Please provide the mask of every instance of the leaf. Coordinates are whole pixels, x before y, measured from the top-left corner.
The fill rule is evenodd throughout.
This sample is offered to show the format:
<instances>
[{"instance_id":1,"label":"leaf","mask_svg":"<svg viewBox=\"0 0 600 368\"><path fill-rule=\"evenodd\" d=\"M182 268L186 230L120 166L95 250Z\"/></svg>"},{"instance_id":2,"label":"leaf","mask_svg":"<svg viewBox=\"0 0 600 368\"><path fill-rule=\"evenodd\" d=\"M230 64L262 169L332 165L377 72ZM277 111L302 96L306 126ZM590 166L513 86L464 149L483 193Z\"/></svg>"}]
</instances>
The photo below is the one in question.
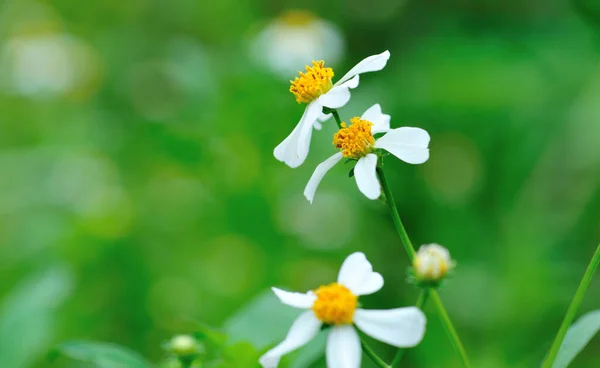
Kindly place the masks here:
<instances>
[{"instance_id":1,"label":"leaf","mask_svg":"<svg viewBox=\"0 0 600 368\"><path fill-rule=\"evenodd\" d=\"M4 300L0 308L0 367L29 367L33 361L46 352L52 340L54 316L71 291L73 282L72 275L68 269L62 266L54 266L34 274L18 284Z\"/></svg>"},{"instance_id":2,"label":"leaf","mask_svg":"<svg viewBox=\"0 0 600 368\"><path fill-rule=\"evenodd\" d=\"M71 341L59 345L55 350L55 355L63 355L72 359L92 363L96 365L100 368L149 368L153 366L144 360L145 359L137 353L127 348L111 343L76 341Z\"/></svg>"},{"instance_id":3,"label":"leaf","mask_svg":"<svg viewBox=\"0 0 600 368\"><path fill-rule=\"evenodd\" d=\"M571 325L560 348L556 359L553 365L553 368L563 368L568 366L598 332L600 329L600 310L594 311L584 315Z\"/></svg>"}]
</instances>

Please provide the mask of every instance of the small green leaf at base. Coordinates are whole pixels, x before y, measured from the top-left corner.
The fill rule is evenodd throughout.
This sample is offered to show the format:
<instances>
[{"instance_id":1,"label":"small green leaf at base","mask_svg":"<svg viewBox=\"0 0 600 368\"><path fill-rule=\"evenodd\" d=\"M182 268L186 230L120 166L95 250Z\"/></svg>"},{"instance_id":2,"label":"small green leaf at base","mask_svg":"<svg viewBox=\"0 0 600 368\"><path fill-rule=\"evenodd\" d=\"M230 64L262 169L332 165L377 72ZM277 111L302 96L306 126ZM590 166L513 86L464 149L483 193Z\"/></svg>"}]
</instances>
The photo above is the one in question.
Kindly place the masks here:
<instances>
[{"instance_id":1,"label":"small green leaf at base","mask_svg":"<svg viewBox=\"0 0 600 368\"><path fill-rule=\"evenodd\" d=\"M64 343L56 347L49 355L53 358L61 355L72 359L92 363L96 365L100 368L152 368L153 366L137 353L124 347L115 344L98 342L73 341Z\"/></svg>"},{"instance_id":2,"label":"small green leaf at base","mask_svg":"<svg viewBox=\"0 0 600 368\"><path fill-rule=\"evenodd\" d=\"M600 310L597 310L584 315L575 322L571 326L568 330L564 340L561 346L556 359L553 365L553 368L563 368L568 367L575 358L598 332L600 329Z\"/></svg>"}]
</instances>

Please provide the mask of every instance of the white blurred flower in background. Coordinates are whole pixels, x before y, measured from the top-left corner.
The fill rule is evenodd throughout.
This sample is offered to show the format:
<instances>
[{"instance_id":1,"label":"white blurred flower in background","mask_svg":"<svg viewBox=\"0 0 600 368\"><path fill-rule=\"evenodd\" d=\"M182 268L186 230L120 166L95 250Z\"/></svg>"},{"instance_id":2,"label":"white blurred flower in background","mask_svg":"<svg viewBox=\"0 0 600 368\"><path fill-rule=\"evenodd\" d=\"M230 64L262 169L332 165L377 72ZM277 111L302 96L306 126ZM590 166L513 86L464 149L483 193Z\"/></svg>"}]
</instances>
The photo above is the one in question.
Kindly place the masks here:
<instances>
[{"instance_id":1,"label":"white blurred flower in background","mask_svg":"<svg viewBox=\"0 0 600 368\"><path fill-rule=\"evenodd\" d=\"M98 76L99 67L96 54L92 48L84 42L69 34L49 32L16 34L3 45L0 55L0 88L9 93L35 98L45 98L55 96L69 95L84 92Z\"/></svg>"},{"instance_id":2,"label":"white blurred flower in background","mask_svg":"<svg viewBox=\"0 0 600 368\"><path fill-rule=\"evenodd\" d=\"M345 49L344 40L341 32L335 25L328 21L320 18L308 11L298 10L289 10L273 20L262 29L251 44L251 52L256 61L267 66L269 70L278 75L286 81L310 60L327 60L330 65L335 64L340 61Z\"/></svg>"}]
</instances>

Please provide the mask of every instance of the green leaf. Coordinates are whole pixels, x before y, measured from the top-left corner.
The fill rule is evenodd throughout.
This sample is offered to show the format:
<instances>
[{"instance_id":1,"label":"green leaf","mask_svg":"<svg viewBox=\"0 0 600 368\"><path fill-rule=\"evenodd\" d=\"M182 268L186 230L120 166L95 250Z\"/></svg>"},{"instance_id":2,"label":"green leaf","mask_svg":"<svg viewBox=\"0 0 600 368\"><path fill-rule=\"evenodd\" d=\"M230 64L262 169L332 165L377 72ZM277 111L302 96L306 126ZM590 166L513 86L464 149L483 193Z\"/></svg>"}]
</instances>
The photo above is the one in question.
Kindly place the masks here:
<instances>
[{"instance_id":1,"label":"green leaf","mask_svg":"<svg viewBox=\"0 0 600 368\"><path fill-rule=\"evenodd\" d=\"M587 313L574 323L570 327L561 346L556 359L553 365L553 368L563 368L568 366L598 332L600 329L600 309L592 312Z\"/></svg>"},{"instance_id":2,"label":"green leaf","mask_svg":"<svg viewBox=\"0 0 600 368\"><path fill-rule=\"evenodd\" d=\"M0 367L28 367L38 358L44 355L50 346L53 335L55 315L58 309L71 292L73 281L71 272L63 266L54 266L40 272L37 272L18 284L3 301L0 307Z\"/></svg>"},{"instance_id":3,"label":"green leaf","mask_svg":"<svg viewBox=\"0 0 600 368\"><path fill-rule=\"evenodd\" d=\"M98 368L149 368L153 366L137 353L124 347L115 344L98 342L73 341L61 344L55 350L55 355L63 355L72 359L91 363L95 364Z\"/></svg>"}]
</instances>

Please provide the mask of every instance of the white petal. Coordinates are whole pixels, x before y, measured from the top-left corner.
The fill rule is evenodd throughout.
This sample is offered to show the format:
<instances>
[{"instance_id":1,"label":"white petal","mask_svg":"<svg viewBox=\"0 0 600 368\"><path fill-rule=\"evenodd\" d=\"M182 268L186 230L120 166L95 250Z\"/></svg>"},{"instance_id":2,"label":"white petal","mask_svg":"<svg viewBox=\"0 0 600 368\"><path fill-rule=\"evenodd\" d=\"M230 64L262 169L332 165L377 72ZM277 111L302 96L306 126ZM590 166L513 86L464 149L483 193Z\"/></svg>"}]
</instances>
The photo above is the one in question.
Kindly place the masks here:
<instances>
[{"instance_id":1,"label":"white petal","mask_svg":"<svg viewBox=\"0 0 600 368\"><path fill-rule=\"evenodd\" d=\"M360 368L362 352L360 343L360 339L354 327L350 325L332 326L327 339L326 355L327 367L330 368Z\"/></svg>"},{"instance_id":2,"label":"white petal","mask_svg":"<svg viewBox=\"0 0 600 368\"><path fill-rule=\"evenodd\" d=\"M337 282L345 286L355 295L367 295L376 292L382 288L384 283L383 277L378 273L373 271L372 265L370 264L363 252L356 252L347 257L341 266Z\"/></svg>"},{"instance_id":3,"label":"white petal","mask_svg":"<svg viewBox=\"0 0 600 368\"><path fill-rule=\"evenodd\" d=\"M351 89L358 87L360 80L360 79L358 74L356 75L350 79L344 82L340 82L336 83L337 86L350 88Z\"/></svg>"},{"instance_id":4,"label":"white petal","mask_svg":"<svg viewBox=\"0 0 600 368\"><path fill-rule=\"evenodd\" d=\"M361 61L341 78L335 85L340 85L345 82L357 75L368 72L378 71L384 68L390 56L389 50L380 54L369 56Z\"/></svg>"},{"instance_id":5,"label":"white petal","mask_svg":"<svg viewBox=\"0 0 600 368\"><path fill-rule=\"evenodd\" d=\"M380 185L376 174L377 156L374 154L368 154L368 155L359 159L354 169L354 174L359 190L368 198L372 200L378 199L381 193Z\"/></svg>"},{"instance_id":6,"label":"white petal","mask_svg":"<svg viewBox=\"0 0 600 368\"><path fill-rule=\"evenodd\" d=\"M318 186L327 172L340 161L343 157L342 153L338 152L329 158L325 161L318 165L308 182L306 186L304 191L304 195L309 202L312 203Z\"/></svg>"},{"instance_id":7,"label":"white petal","mask_svg":"<svg viewBox=\"0 0 600 368\"><path fill-rule=\"evenodd\" d=\"M375 104L365 111L361 117L361 119L369 121L373 123L371 130L373 134L379 133L386 132L390 130L390 115L384 114L382 112L380 104Z\"/></svg>"},{"instance_id":8,"label":"white petal","mask_svg":"<svg viewBox=\"0 0 600 368\"><path fill-rule=\"evenodd\" d=\"M315 102L311 102L306 108L298 124L287 138L275 148L274 155L276 159L285 163L289 166L293 168L300 166L307 157L309 149L313 126L322 112L322 106Z\"/></svg>"},{"instance_id":9,"label":"white petal","mask_svg":"<svg viewBox=\"0 0 600 368\"><path fill-rule=\"evenodd\" d=\"M318 103L326 107L336 109L341 107L345 105L349 101L351 96L349 88L345 86L337 86L334 87L326 93L322 95L318 99Z\"/></svg>"},{"instance_id":10,"label":"white petal","mask_svg":"<svg viewBox=\"0 0 600 368\"><path fill-rule=\"evenodd\" d=\"M430 135L424 130L419 128L409 127L402 127L391 130L375 142L375 147L386 150L405 162L412 164L420 164L426 162L429 157L429 152L428 145L430 141Z\"/></svg>"},{"instance_id":11,"label":"white petal","mask_svg":"<svg viewBox=\"0 0 600 368\"><path fill-rule=\"evenodd\" d=\"M321 114L318 119L319 122L323 123L329 120L332 116L332 114L331 113L327 114L321 113Z\"/></svg>"},{"instance_id":12,"label":"white petal","mask_svg":"<svg viewBox=\"0 0 600 368\"><path fill-rule=\"evenodd\" d=\"M388 310L370 310L356 309L354 316L354 324L361 330L368 335L378 340L397 347L411 347L417 345L422 339L425 333L426 317L422 311L416 307L407 307Z\"/></svg>"},{"instance_id":13,"label":"white petal","mask_svg":"<svg viewBox=\"0 0 600 368\"><path fill-rule=\"evenodd\" d=\"M318 120L314 122L313 126L315 130L319 130L319 132L322 128L322 123Z\"/></svg>"},{"instance_id":14,"label":"white petal","mask_svg":"<svg viewBox=\"0 0 600 368\"><path fill-rule=\"evenodd\" d=\"M304 309L308 309L312 307L317 296L312 293L301 293L284 291L284 290L273 287L272 290L282 303L288 305L292 307Z\"/></svg>"},{"instance_id":15,"label":"white petal","mask_svg":"<svg viewBox=\"0 0 600 368\"><path fill-rule=\"evenodd\" d=\"M263 355L259 360L260 364L265 368L276 368L282 356L306 344L316 336L320 330L321 324L312 311L306 311L297 318L292 325L284 341Z\"/></svg>"}]
</instances>

